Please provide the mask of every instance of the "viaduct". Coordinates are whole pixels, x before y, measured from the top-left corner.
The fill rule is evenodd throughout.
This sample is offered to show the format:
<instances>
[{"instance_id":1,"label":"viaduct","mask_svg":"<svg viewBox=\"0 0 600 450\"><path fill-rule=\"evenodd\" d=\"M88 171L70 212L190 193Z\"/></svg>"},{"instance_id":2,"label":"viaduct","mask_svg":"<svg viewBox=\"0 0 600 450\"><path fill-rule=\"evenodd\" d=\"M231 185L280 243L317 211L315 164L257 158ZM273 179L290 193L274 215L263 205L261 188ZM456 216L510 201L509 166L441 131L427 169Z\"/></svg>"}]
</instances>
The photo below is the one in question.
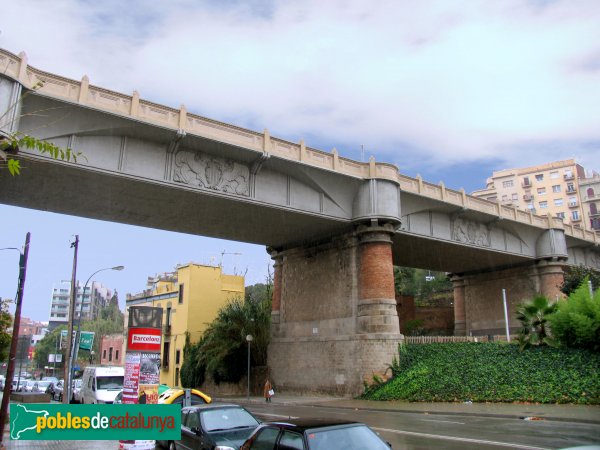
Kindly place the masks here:
<instances>
[{"instance_id":1,"label":"viaduct","mask_svg":"<svg viewBox=\"0 0 600 450\"><path fill-rule=\"evenodd\" d=\"M373 161L362 163L341 157L336 150L325 152L274 137L188 113L184 106L175 109L142 100L137 92L126 95L91 85L87 77L77 82L29 67L25 53L18 55L0 49L0 114L5 114L0 127L5 132L21 131L86 154L76 163L50 159L35 152L20 151L28 170L19 177L0 176L0 203L116 222L265 245L275 264L269 365L273 380L281 389L346 394L360 393L364 381L387 368L402 338L396 311L393 265L441 270L453 274L456 334L493 334L503 329L502 287L506 289L512 318L517 304L539 292L557 298L565 265L583 265L600 270L600 239L596 234L563 223L561 219L536 215L466 195L463 190L458 191L401 174L394 165Z\"/></svg>"}]
</instances>

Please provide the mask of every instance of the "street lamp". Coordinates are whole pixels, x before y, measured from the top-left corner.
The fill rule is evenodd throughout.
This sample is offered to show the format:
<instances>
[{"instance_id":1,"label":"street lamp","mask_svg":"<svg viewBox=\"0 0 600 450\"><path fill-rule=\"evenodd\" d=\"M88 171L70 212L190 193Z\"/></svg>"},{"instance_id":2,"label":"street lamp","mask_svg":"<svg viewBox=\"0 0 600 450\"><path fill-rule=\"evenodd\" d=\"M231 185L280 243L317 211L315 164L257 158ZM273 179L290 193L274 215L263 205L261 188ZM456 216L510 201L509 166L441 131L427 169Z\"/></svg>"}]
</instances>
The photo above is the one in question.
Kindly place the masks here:
<instances>
[{"instance_id":1,"label":"street lamp","mask_svg":"<svg viewBox=\"0 0 600 450\"><path fill-rule=\"evenodd\" d=\"M246 336L246 340L248 344L248 350L247 375L247 399L249 399L250 395L250 347L251 343L253 340L253 336L249 334Z\"/></svg>"},{"instance_id":2,"label":"street lamp","mask_svg":"<svg viewBox=\"0 0 600 450\"><path fill-rule=\"evenodd\" d=\"M120 271L124 269L124 266L114 266L116 267L103 268L98 270L90 275L85 284L83 289L79 314L77 321L77 330L73 347L68 364L68 378L65 382L66 386L63 388L66 394L66 403L68 403L71 396L72 384L72 375L73 367L77 353L78 345L79 347L80 331L80 325L83 308L85 293L88 283L94 276L100 272L110 270L115 270ZM76 292L74 297L76 300Z\"/></svg>"}]
</instances>

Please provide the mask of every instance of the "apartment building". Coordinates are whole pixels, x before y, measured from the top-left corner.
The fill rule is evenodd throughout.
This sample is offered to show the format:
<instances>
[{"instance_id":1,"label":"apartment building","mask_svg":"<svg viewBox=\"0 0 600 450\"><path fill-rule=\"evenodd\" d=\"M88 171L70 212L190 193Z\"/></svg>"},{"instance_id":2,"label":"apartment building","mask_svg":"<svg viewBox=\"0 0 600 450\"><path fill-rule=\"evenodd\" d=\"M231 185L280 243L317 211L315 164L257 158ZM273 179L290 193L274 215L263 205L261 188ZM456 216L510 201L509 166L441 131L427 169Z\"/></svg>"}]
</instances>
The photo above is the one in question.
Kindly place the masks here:
<instances>
[{"instance_id":1,"label":"apartment building","mask_svg":"<svg viewBox=\"0 0 600 450\"><path fill-rule=\"evenodd\" d=\"M126 303L126 318L130 306L146 306L161 307L163 311L163 324L160 383L175 386L180 385L180 370L183 363L183 352L186 332L190 333L191 342L197 342L209 323L215 319L220 308L234 298L245 298L244 277L223 274L220 266L209 266L190 263L176 267L176 271L148 278L148 288L141 293L133 295L127 294Z\"/></svg>"},{"instance_id":2,"label":"apartment building","mask_svg":"<svg viewBox=\"0 0 600 450\"><path fill-rule=\"evenodd\" d=\"M600 174L594 173L592 177L580 180L580 184L582 205L583 212L586 225L590 230L594 230L598 233L600 233Z\"/></svg>"},{"instance_id":3,"label":"apartment building","mask_svg":"<svg viewBox=\"0 0 600 450\"><path fill-rule=\"evenodd\" d=\"M105 287L99 282L93 281L87 285L84 293L82 284L77 280L76 285L75 314L73 315L76 321L79 317L81 311L81 320L93 320L97 319L101 309L108 305L113 295L113 290ZM59 287L53 287L49 323L48 327L50 331L54 330L57 326L66 325L68 321L71 288L70 283L65 281L60 284Z\"/></svg>"},{"instance_id":4,"label":"apartment building","mask_svg":"<svg viewBox=\"0 0 600 450\"><path fill-rule=\"evenodd\" d=\"M509 169L494 171L491 177L487 179L487 185L485 189L474 191L471 195L493 201L495 201L540 215L549 215L562 218L567 223L586 228L580 195L580 182L585 176L585 169L573 159L569 159L530 167Z\"/></svg>"}]
</instances>

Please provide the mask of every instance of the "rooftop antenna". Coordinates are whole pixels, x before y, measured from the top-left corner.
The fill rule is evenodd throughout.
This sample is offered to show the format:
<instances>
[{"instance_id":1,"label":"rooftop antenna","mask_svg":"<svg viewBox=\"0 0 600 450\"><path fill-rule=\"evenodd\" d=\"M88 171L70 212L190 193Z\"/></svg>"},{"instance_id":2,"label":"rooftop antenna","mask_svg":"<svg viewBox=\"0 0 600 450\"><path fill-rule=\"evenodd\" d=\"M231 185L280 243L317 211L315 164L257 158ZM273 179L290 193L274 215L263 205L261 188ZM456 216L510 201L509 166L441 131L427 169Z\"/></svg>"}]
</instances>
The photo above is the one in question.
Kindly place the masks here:
<instances>
[{"instance_id":1,"label":"rooftop antenna","mask_svg":"<svg viewBox=\"0 0 600 450\"><path fill-rule=\"evenodd\" d=\"M219 266L221 268L222 268L223 256L226 255L242 255L242 253L236 252L231 252L233 253L227 252L225 252L225 249L222 253L221 251L221 260Z\"/></svg>"}]
</instances>

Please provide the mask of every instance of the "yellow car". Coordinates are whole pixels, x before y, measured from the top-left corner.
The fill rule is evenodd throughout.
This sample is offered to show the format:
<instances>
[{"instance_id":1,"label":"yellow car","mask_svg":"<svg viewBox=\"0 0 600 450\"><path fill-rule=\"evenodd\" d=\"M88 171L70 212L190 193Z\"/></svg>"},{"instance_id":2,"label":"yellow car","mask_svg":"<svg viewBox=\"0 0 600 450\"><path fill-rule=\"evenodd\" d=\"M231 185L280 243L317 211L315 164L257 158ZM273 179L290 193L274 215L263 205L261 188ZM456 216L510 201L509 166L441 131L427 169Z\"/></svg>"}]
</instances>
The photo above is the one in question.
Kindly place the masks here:
<instances>
[{"instance_id":1,"label":"yellow car","mask_svg":"<svg viewBox=\"0 0 600 450\"><path fill-rule=\"evenodd\" d=\"M158 401L159 404L183 404L185 393L184 389L180 388L172 388L165 391L159 396ZM212 398L204 393L200 391L195 389L191 389L191 405L212 403Z\"/></svg>"}]
</instances>

